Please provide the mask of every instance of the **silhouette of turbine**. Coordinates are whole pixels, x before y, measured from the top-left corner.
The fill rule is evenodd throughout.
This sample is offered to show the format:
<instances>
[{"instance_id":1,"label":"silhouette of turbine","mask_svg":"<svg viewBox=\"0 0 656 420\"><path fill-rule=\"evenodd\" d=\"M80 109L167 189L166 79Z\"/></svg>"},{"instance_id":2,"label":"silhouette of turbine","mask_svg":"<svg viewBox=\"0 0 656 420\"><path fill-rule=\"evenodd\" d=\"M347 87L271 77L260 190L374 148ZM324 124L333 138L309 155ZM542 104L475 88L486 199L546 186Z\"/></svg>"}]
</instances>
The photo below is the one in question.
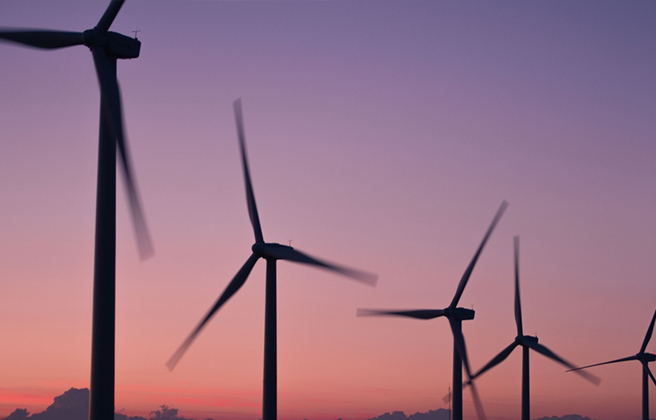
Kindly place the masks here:
<instances>
[{"instance_id":1,"label":"silhouette of turbine","mask_svg":"<svg viewBox=\"0 0 656 420\"><path fill-rule=\"evenodd\" d=\"M517 346L522 346L523 350L522 379L522 420L530 420L530 388L529 365L529 348L553 360L566 366L571 369L577 367L554 353L543 345L538 343L538 337L523 335L523 328L519 287L519 236L514 236L514 243L515 285L515 317L517 329L517 335L514 341L471 377L468 383L473 383L472 381L507 358ZM594 376L583 372L578 372L581 376L597 385L599 384L600 380Z\"/></svg>"},{"instance_id":2,"label":"silhouette of turbine","mask_svg":"<svg viewBox=\"0 0 656 420\"><path fill-rule=\"evenodd\" d=\"M568 371L574 371L578 373L581 369L586 369L591 367L622 362L633 360L637 360L643 365L642 374L642 420L649 420L649 402L648 379L649 376L656 385L656 380L648 366L649 361L650 362L656 361L656 354L644 352L652 336L653 331L656 318L656 313L655 311L639 352L632 356L614 360L571 369Z\"/></svg>"},{"instance_id":3,"label":"silhouette of turbine","mask_svg":"<svg viewBox=\"0 0 656 420\"><path fill-rule=\"evenodd\" d=\"M453 357L453 392L452 396L453 406L452 416L453 420L462 420L463 415L462 402L462 389L463 385L462 376L462 368L463 364L469 380L471 375L462 328L461 321L474 319L475 313L473 309L459 308L457 306L477 261L486 243L495 227L508 206L507 202L503 201L474 256L462 277L455 294L449 306L443 309L397 310L381 310L357 309L357 316L399 316L425 320L444 316L448 319L454 340ZM485 415L475 387L472 383L471 391L479 418L485 419Z\"/></svg>"},{"instance_id":4,"label":"silhouette of turbine","mask_svg":"<svg viewBox=\"0 0 656 420\"><path fill-rule=\"evenodd\" d=\"M240 99L233 102L243 170L246 193L246 198L249 215L254 232L255 243L252 247L252 254L227 286L216 302L167 363L167 367L172 370L195 339L202 329L213 316L244 284L258 259L262 258L266 260L265 332L264 347L264 375L262 420L276 420L277 416L277 336L276 305L276 265L278 260L285 260L315 266L336 272L371 285L375 285L377 279L376 275L322 261L301 252L291 247L275 243L268 243L264 242L263 236L251 182L247 158L241 104Z\"/></svg>"},{"instance_id":5,"label":"silhouette of turbine","mask_svg":"<svg viewBox=\"0 0 656 420\"><path fill-rule=\"evenodd\" d=\"M96 209L92 338L90 397L89 420L114 420L115 282L116 192L116 146L118 148L139 249L142 260L151 256L153 251L136 189L123 128L120 93L116 75L116 60L139 57L140 41L108 30L123 4L124 0L113 0L95 27L83 32L73 32L46 30L0 29L0 39L42 49L55 49L79 45L86 45L92 53L101 93Z\"/></svg>"}]
</instances>

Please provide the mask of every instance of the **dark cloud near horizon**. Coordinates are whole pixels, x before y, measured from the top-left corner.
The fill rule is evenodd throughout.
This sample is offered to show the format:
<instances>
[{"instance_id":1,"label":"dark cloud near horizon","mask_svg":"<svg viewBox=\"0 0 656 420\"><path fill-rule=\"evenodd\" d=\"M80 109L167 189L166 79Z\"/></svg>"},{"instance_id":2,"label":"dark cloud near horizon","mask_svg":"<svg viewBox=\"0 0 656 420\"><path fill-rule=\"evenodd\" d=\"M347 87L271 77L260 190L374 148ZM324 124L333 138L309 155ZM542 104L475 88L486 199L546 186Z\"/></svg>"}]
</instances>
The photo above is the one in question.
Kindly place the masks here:
<instances>
[{"instance_id":1,"label":"dark cloud near horizon","mask_svg":"<svg viewBox=\"0 0 656 420\"><path fill-rule=\"evenodd\" d=\"M450 420L450 413L448 409L439 409L434 411L430 410L426 413L420 413L418 412L407 417L404 412L400 411L395 411L391 413L387 413L367 420Z\"/></svg>"},{"instance_id":2,"label":"dark cloud near horizon","mask_svg":"<svg viewBox=\"0 0 656 420\"><path fill-rule=\"evenodd\" d=\"M18 408L7 417L1 420L88 420L89 402L89 390L85 388L81 389L72 388L60 395L54 398L54 402L42 412L31 414L24 408ZM450 410L441 409L431 410L425 413L416 413L408 416L401 411L388 412L376 417L366 420L450 420ZM179 410L162 404L157 410L151 411L148 418L137 416L130 416L120 413L115 413L114 420L195 420L178 416ZM571 414L560 417L542 417L534 420L594 420L577 414Z\"/></svg>"},{"instance_id":3,"label":"dark cloud near horizon","mask_svg":"<svg viewBox=\"0 0 656 420\"><path fill-rule=\"evenodd\" d=\"M89 393L88 389L80 389L72 388L60 395L54 398L54 402L41 413L30 414L27 410L18 408L3 420L75 420L79 419L83 420L88 418L89 404Z\"/></svg>"},{"instance_id":4,"label":"dark cloud near horizon","mask_svg":"<svg viewBox=\"0 0 656 420\"><path fill-rule=\"evenodd\" d=\"M569 414L571 415L567 415L560 417L555 416L549 417L542 417L534 420L593 420L588 417L583 417L577 414Z\"/></svg>"},{"instance_id":5,"label":"dark cloud near horizon","mask_svg":"<svg viewBox=\"0 0 656 420\"><path fill-rule=\"evenodd\" d=\"M72 388L60 395L54 398L53 404L47 407L45 411L38 413L30 414L25 408L18 408L7 417L1 420L88 420L89 404L89 390L85 388L81 389ZM151 411L148 419L140 416L130 416L120 413L115 413L114 420L195 420L178 416L178 409L170 408L165 405L161 405L158 410Z\"/></svg>"}]
</instances>

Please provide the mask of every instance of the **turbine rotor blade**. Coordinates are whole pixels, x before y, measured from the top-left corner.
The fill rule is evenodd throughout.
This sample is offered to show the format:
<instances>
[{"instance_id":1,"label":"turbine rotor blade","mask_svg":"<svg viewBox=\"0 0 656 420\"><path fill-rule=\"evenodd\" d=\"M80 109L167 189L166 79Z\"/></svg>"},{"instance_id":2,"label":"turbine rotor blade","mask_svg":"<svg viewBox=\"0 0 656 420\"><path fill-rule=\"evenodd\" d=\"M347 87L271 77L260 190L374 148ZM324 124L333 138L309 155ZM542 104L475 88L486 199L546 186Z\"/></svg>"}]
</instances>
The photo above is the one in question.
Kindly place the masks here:
<instances>
[{"instance_id":1,"label":"turbine rotor blade","mask_svg":"<svg viewBox=\"0 0 656 420\"><path fill-rule=\"evenodd\" d=\"M640 353L644 353L649 342L652 336L653 331L655 322L656 320L656 311L655 311L643 342L640 351Z\"/></svg>"},{"instance_id":2,"label":"turbine rotor blade","mask_svg":"<svg viewBox=\"0 0 656 420\"><path fill-rule=\"evenodd\" d=\"M515 275L515 317L517 329L518 336L523 336L523 329L522 316L520 296L519 285L519 236L514 236L514 253Z\"/></svg>"},{"instance_id":3,"label":"turbine rotor blade","mask_svg":"<svg viewBox=\"0 0 656 420\"><path fill-rule=\"evenodd\" d=\"M448 394L447 395L442 398L444 399L442 399L445 404L450 402L448 401L451 401L451 397L452 397L450 393Z\"/></svg>"},{"instance_id":4,"label":"turbine rotor blade","mask_svg":"<svg viewBox=\"0 0 656 420\"><path fill-rule=\"evenodd\" d=\"M454 340L457 350L460 355L461 360L467 374L467 379L471 382L472 377L465 345L464 336L463 336L460 323L454 319L450 317L448 317ZM455 365L453 369L456 369Z\"/></svg>"},{"instance_id":5,"label":"turbine rotor blade","mask_svg":"<svg viewBox=\"0 0 656 420\"><path fill-rule=\"evenodd\" d=\"M290 261L319 267L336 272L343 275L373 286L375 286L377 279L377 275L319 260L306 254L286 246L273 245L265 247L266 256L270 256L277 259Z\"/></svg>"},{"instance_id":6,"label":"turbine rotor blade","mask_svg":"<svg viewBox=\"0 0 656 420\"><path fill-rule=\"evenodd\" d=\"M140 256L143 261L154 254L152 244L145 220L136 186L126 141L124 135L120 93L116 75L116 59L107 55L102 46L92 48L93 56L101 92L101 98L103 114L108 121L117 144L127 193Z\"/></svg>"},{"instance_id":7,"label":"turbine rotor blade","mask_svg":"<svg viewBox=\"0 0 656 420\"><path fill-rule=\"evenodd\" d=\"M504 349L496 356L482 368L472 376L472 380L480 376L487 371L500 363L506 359L512 352L518 344L517 342L514 342L508 346Z\"/></svg>"},{"instance_id":8,"label":"turbine rotor blade","mask_svg":"<svg viewBox=\"0 0 656 420\"><path fill-rule=\"evenodd\" d=\"M450 316L448 319L450 324L457 350L460 355L461 360L466 372L468 381L471 387L472 396L473 398L479 420L485 420L485 414L483 410L482 404L478 395L475 385L472 381L472 376L468 359L464 338L461 329L461 324ZM454 365L454 369L461 368Z\"/></svg>"},{"instance_id":9,"label":"turbine rotor blade","mask_svg":"<svg viewBox=\"0 0 656 420\"><path fill-rule=\"evenodd\" d=\"M106 34L123 4L125 0L112 0L111 2L96 26L96 28L102 35Z\"/></svg>"},{"instance_id":10,"label":"turbine rotor blade","mask_svg":"<svg viewBox=\"0 0 656 420\"><path fill-rule=\"evenodd\" d=\"M639 360L636 354L635 356L631 356L614 360L610 361L604 362L588 365L581 367L577 367L569 369L568 372L571 371L576 371L593 367L604 365L617 363L634 360Z\"/></svg>"},{"instance_id":11,"label":"turbine rotor blade","mask_svg":"<svg viewBox=\"0 0 656 420\"><path fill-rule=\"evenodd\" d=\"M251 180L247 158L245 142L245 136L241 103L241 99L237 99L233 103L238 136L242 161L243 174L245 183L247 203L249 215L254 232L256 242L264 242L258 213L255 201Z\"/></svg>"},{"instance_id":12,"label":"turbine rotor blade","mask_svg":"<svg viewBox=\"0 0 656 420\"><path fill-rule=\"evenodd\" d=\"M398 311L392 310L381 310L361 309L357 309L357 316L398 316L424 320L433 319L444 315L444 310L402 310Z\"/></svg>"},{"instance_id":13,"label":"turbine rotor blade","mask_svg":"<svg viewBox=\"0 0 656 420\"><path fill-rule=\"evenodd\" d=\"M486 416L484 411L483 406L481 401L476 387L474 382L470 380L469 383L472 395L472 397L475 407L477 414L479 420L486 420Z\"/></svg>"},{"instance_id":14,"label":"turbine rotor blade","mask_svg":"<svg viewBox=\"0 0 656 420\"><path fill-rule=\"evenodd\" d=\"M253 253L228 285L213 306L176 351L166 364L166 365L171 372L181 358L200 332L217 311L243 286L259 257Z\"/></svg>"},{"instance_id":15,"label":"turbine rotor blade","mask_svg":"<svg viewBox=\"0 0 656 420\"><path fill-rule=\"evenodd\" d=\"M508 206L508 202L504 200L501 205L496 214L482 241L473 258L462 277L459 284L455 295L449 307L454 308L456 307L462 295L476 263L486 243L495 227Z\"/></svg>"},{"instance_id":16,"label":"turbine rotor blade","mask_svg":"<svg viewBox=\"0 0 656 420\"><path fill-rule=\"evenodd\" d=\"M82 37L82 33L78 32L59 31L51 30L29 30L0 30L0 38L9 41L33 47L44 49L55 49L68 47L83 44Z\"/></svg>"},{"instance_id":17,"label":"turbine rotor blade","mask_svg":"<svg viewBox=\"0 0 656 420\"><path fill-rule=\"evenodd\" d=\"M648 365L647 361L643 360L640 360L642 365L643 365L643 369L647 372L650 377L655 385L656 385L656 379L649 368Z\"/></svg>"},{"instance_id":18,"label":"turbine rotor blade","mask_svg":"<svg viewBox=\"0 0 656 420\"><path fill-rule=\"evenodd\" d=\"M585 379L598 386L601 380L597 377L585 371L579 369L578 370L576 366L557 355L546 347L536 342L526 340L525 343L531 348L537 352L569 368L570 371L574 371Z\"/></svg>"}]
</instances>

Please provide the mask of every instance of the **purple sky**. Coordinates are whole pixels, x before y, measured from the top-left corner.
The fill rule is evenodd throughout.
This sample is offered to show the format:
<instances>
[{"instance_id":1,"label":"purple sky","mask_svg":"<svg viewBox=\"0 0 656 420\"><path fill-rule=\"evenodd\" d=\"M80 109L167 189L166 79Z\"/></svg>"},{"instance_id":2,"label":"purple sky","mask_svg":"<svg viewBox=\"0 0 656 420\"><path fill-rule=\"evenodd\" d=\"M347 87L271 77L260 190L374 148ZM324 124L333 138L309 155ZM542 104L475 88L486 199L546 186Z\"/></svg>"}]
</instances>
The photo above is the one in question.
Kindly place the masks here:
<instances>
[{"instance_id":1,"label":"purple sky","mask_svg":"<svg viewBox=\"0 0 656 420\"><path fill-rule=\"evenodd\" d=\"M525 332L576 364L589 364L637 353L656 305L656 117L656 2L540 1L525 2L331 1L256 2L128 0L110 29L128 35L138 28L143 51L138 59L118 63L126 126L138 183L156 251L155 257L140 264L123 192L119 188L117 245L117 408L141 415L162 403L181 409L184 415L256 420L260 414L263 336L264 264L258 265L241 291L220 311L172 374L163 366L247 258L253 237L246 210L231 103L242 97L252 177L265 240L295 246L310 254L380 274L376 289L325 272L286 263L279 264L279 414L281 419L356 420L397 409L410 413L439 408L450 384L452 341L446 321L355 318L355 308L440 308L448 305L461 276L503 198L511 204L478 263L460 305L476 309L476 319L463 325L473 368L478 369L513 339L512 236L521 235L521 274ZM94 208L99 96L91 55L85 47L46 52L4 43L0 45L0 240L0 417L22 405L39 411L70 386L87 387L89 379ZM577 413L601 420L639 417L641 367L636 363L597 368L602 384L596 388L540 356L532 357L532 416ZM0 27L30 27L81 31L96 25L107 1L4 0L0 2ZM511 419L519 415L521 358L518 352L478 381L489 419ZM476 414L465 392L465 416L472 420Z\"/></svg>"}]
</instances>

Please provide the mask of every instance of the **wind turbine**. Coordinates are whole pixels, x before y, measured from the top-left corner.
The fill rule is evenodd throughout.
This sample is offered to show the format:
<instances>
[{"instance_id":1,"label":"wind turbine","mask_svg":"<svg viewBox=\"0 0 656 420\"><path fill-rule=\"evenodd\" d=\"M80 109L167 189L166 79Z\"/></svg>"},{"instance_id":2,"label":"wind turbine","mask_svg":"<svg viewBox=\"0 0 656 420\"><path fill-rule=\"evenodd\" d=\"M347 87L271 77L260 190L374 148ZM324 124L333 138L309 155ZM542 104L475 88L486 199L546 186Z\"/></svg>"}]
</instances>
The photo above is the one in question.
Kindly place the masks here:
<instances>
[{"instance_id":1,"label":"wind turbine","mask_svg":"<svg viewBox=\"0 0 656 420\"><path fill-rule=\"evenodd\" d=\"M462 321L474 319L475 311L471 309L456 307L462 295L476 263L486 243L495 227L508 206L507 202L503 201L474 256L462 277L455 294L449 306L443 309L395 310L381 310L357 309L357 316L399 316L425 320L441 317L447 317L454 338L453 357L453 392L452 396L453 406L452 416L453 420L462 420L463 414L462 403L462 389L463 385L462 376L463 364L468 377L471 378L471 373L465 345L464 337L462 333ZM472 394L479 418L485 418L482 406L476 388L472 385Z\"/></svg>"},{"instance_id":2,"label":"wind turbine","mask_svg":"<svg viewBox=\"0 0 656 420\"><path fill-rule=\"evenodd\" d=\"M218 299L205 316L193 330L167 363L167 367L172 370L206 324L214 315L244 284L258 259L262 258L266 260L265 323L264 354L264 375L262 420L275 420L277 416L277 350L276 291L277 271L276 266L278 260L286 260L327 269L363 282L370 285L375 285L377 279L376 275L322 261L301 252L291 247L275 243L268 243L264 242L249 171L246 150L241 104L240 99L233 102L243 170L246 193L246 199L250 220L254 231L255 243L251 248L252 254L227 286Z\"/></svg>"},{"instance_id":3,"label":"wind turbine","mask_svg":"<svg viewBox=\"0 0 656 420\"><path fill-rule=\"evenodd\" d=\"M648 366L648 363L656 361L656 354L644 352L652 336L653 331L656 318L656 313L655 311L639 352L632 356L605 362L590 365L578 368L570 369L570 371L576 371L577 373L582 369L586 369L591 367L627 361L634 360L638 360L642 365L642 420L649 420L649 402L648 379L648 375L656 385L656 380Z\"/></svg>"},{"instance_id":4,"label":"wind turbine","mask_svg":"<svg viewBox=\"0 0 656 420\"><path fill-rule=\"evenodd\" d=\"M522 382L522 420L530 420L530 389L529 366L529 348L553 360L566 366L571 369L577 367L554 353L543 345L538 343L538 338L533 336L524 335L523 328L519 287L519 236L514 236L514 243L515 283L515 317L517 329L517 335L514 341L497 355L487 364L471 377L468 383L474 384L472 381L507 358L517 346L523 347ZM600 380L594 376L583 372L579 372L584 378L598 385Z\"/></svg>"},{"instance_id":5,"label":"wind turbine","mask_svg":"<svg viewBox=\"0 0 656 420\"><path fill-rule=\"evenodd\" d=\"M108 30L125 1L114 0L109 5L96 26L83 32L72 32L48 30L0 29L0 39L42 49L56 49L79 45L86 45L92 53L101 93L96 209L92 338L90 397L89 420L114 420L115 329L115 278L116 196L116 147L118 149L141 258L152 256L153 250L138 197L123 127L120 93L116 73L116 60L137 58L140 50L140 41Z\"/></svg>"}]
</instances>

